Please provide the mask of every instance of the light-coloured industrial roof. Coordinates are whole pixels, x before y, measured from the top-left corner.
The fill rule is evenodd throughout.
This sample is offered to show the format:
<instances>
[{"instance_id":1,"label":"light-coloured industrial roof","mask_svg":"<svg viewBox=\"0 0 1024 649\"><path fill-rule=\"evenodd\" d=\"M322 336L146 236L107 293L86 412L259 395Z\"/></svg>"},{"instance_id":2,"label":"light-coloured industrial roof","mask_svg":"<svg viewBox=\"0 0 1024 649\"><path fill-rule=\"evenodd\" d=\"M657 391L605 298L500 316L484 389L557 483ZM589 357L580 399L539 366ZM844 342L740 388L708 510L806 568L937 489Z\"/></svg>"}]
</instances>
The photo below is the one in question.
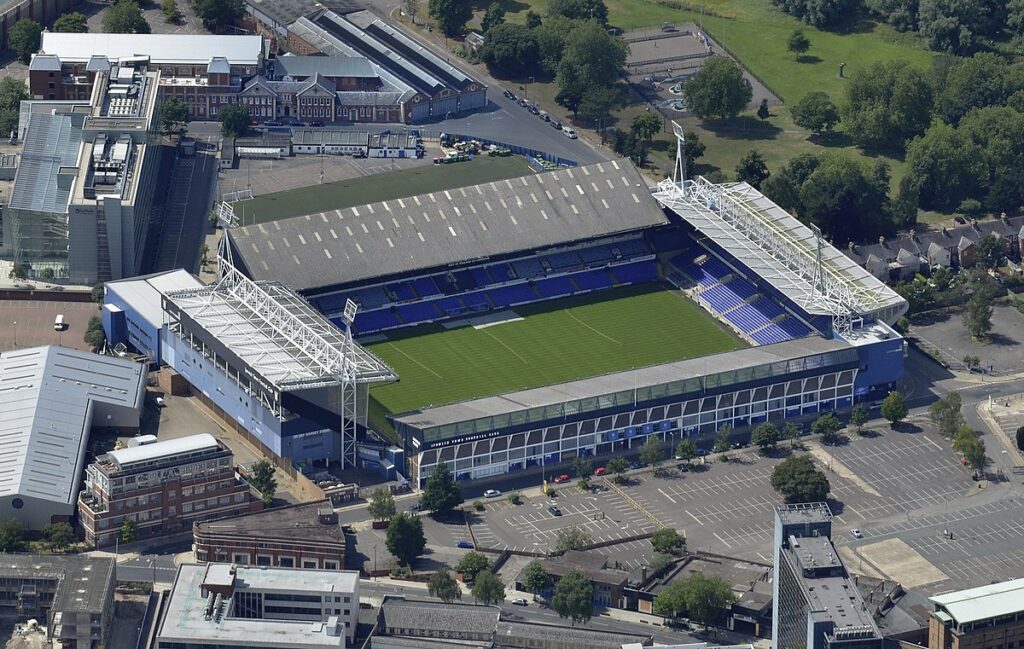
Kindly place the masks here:
<instances>
[{"instance_id":1,"label":"light-coloured industrial roof","mask_svg":"<svg viewBox=\"0 0 1024 649\"><path fill-rule=\"evenodd\" d=\"M305 591L316 593L353 593L357 591L359 579L359 573L355 571L276 568L249 566L240 566L236 569L235 580L235 588L246 588L265 592L278 590Z\"/></svg>"},{"instance_id":2,"label":"light-coloured industrial roof","mask_svg":"<svg viewBox=\"0 0 1024 649\"><path fill-rule=\"evenodd\" d=\"M68 504L74 503L94 408L98 404L127 408L140 408L145 380L144 366L134 362L53 346L46 346L0 353L0 495L22 495Z\"/></svg>"},{"instance_id":3,"label":"light-coloured industrial roof","mask_svg":"<svg viewBox=\"0 0 1024 649\"><path fill-rule=\"evenodd\" d=\"M85 115L52 114L32 111L29 115L29 124L24 136L24 144L20 163L16 173L9 203L10 208L29 211L66 214L73 184L75 168L70 174L61 174L60 169L67 167L77 167L82 131Z\"/></svg>"},{"instance_id":4,"label":"light-coloured industrial roof","mask_svg":"<svg viewBox=\"0 0 1024 649\"><path fill-rule=\"evenodd\" d=\"M146 56L154 63L171 63L207 65L213 57L224 57L233 65L254 66L259 63L263 49L263 38L258 35L137 34L83 33L64 33L43 31L41 53L58 55L62 63L75 62L88 62L94 55L103 55L112 61L130 57Z\"/></svg>"},{"instance_id":5,"label":"light-coloured industrial roof","mask_svg":"<svg viewBox=\"0 0 1024 649\"><path fill-rule=\"evenodd\" d=\"M940 595L930 598L935 605L946 612L959 624L965 624L1016 613L1024 611L1024 579L1016 579Z\"/></svg>"},{"instance_id":6,"label":"light-coloured industrial roof","mask_svg":"<svg viewBox=\"0 0 1024 649\"><path fill-rule=\"evenodd\" d=\"M151 326L158 329L163 325L163 314L161 299L163 293L171 290L202 287L203 285L194 275L182 269L178 269L160 273L109 282L106 287L131 304L132 308Z\"/></svg>"},{"instance_id":7,"label":"light-coloured industrial roof","mask_svg":"<svg viewBox=\"0 0 1024 649\"><path fill-rule=\"evenodd\" d=\"M341 209L232 229L227 235L253 278L280 281L296 290L305 291L445 265L469 259L508 254L551 245L613 235L669 222L636 168L624 158L575 168L548 172Z\"/></svg>"},{"instance_id":8,"label":"light-coloured industrial roof","mask_svg":"<svg viewBox=\"0 0 1024 649\"><path fill-rule=\"evenodd\" d=\"M215 438L206 432L195 435L115 450L109 452L108 456L118 464L121 469L127 469L131 464L160 459L203 450L217 451L221 448Z\"/></svg>"}]
</instances>

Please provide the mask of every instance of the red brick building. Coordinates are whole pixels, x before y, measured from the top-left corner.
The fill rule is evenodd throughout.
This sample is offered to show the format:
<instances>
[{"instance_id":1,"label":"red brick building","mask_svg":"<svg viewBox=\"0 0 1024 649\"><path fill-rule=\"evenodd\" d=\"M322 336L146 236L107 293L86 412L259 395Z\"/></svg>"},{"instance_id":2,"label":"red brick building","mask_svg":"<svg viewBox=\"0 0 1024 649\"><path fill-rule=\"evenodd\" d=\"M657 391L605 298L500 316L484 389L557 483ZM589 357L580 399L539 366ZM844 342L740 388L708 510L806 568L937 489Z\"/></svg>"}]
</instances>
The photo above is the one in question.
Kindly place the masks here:
<instances>
[{"instance_id":1,"label":"red brick building","mask_svg":"<svg viewBox=\"0 0 1024 649\"><path fill-rule=\"evenodd\" d=\"M138 538L147 538L187 531L196 522L262 510L262 502L254 497L249 485L235 473L232 451L220 445L212 435L200 434L168 441L140 444L101 455L86 470L85 486L79 494L78 511L87 544L94 547L113 546L125 520L132 520L136 525Z\"/></svg>"},{"instance_id":2,"label":"red brick building","mask_svg":"<svg viewBox=\"0 0 1024 649\"><path fill-rule=\"evenodd\" d=\"M198 521L193 524L194 545L197 561L226 562L238 565L253 565L292 568L321 569L340 569L344 568L345 536L339 525L337 515L328 499L210 521Z\"/></svg>"}]
</instances>

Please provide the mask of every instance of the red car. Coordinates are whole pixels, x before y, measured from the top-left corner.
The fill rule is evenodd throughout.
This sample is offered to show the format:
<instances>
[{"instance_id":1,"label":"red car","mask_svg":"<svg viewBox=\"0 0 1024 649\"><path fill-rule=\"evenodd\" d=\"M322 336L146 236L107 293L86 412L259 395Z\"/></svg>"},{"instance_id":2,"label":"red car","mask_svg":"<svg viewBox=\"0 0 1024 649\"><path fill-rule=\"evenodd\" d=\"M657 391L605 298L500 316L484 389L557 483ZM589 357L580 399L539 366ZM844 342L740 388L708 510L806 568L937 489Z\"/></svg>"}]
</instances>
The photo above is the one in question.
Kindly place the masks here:
<instances>
[{"instance_id":1,"label":"red car","mask_svg":"<svg viewBox=\"0 0 1024 649\"><path fill-rule=\"evenodd\" d=\"M564 474L556 477L553 482L557 484L569 482L570 478L568 474Z\"/></svg>"},{"instance_id":2,"label":"red car","mask_svg":"<svg viewBox=\"0 0 1024 649\"><path fill-rule=\"evenodd\" d=\"M606 471L605 467L599 467L594 470L594 475L599 476L605 475Z\"/></svg>"}]
</instances>

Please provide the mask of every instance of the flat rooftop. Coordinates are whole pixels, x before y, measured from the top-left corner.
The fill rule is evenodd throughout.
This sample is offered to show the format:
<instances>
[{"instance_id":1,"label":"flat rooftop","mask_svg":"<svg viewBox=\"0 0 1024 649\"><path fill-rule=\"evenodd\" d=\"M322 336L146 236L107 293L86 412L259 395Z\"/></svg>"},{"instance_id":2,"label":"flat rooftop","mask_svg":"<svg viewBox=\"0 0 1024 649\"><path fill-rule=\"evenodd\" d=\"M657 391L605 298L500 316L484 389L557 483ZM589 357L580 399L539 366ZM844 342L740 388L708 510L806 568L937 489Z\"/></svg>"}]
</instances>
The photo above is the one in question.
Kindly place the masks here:
<instances>
[{"instance_id":1,"label":"flat rooftop","mask_svg":"<svg viewBox=\"0 0 1024 649\"><path fill-rule=\"evenodd\" d=\"M279 281L300 292L444 266L461 261L504 255L558 244L597 238L665 224L669 222L658 203L653 199L641 174L627 159L491 182L232 229L228 236L253 279ZM386 267L379 262L388 259Z\"/></svg>"},{"instance_id":2,"label":"flat rooftop","mask_svg":"<svg viewBox=\"0 0 1024 649\"><path fill-rule=\"evenodd\" d=\"M137 59L144 56L154 63L174 63L198 65L207 65L213 57L224 57L234 66L255 66L260 62L263 51L263 38L258 35L139 34L77 33L64 33L43 31L40 53L56 55L62 63L75 62L87 62L95 55L105 56L112 62L122 59Z\"/></svg>"},{"instance_id":3,"label":"flat rooftop","mask_svg":"<svg viewBox=\"0 0 1024 649\"><path fill-rule=\"evenodd\" d=\"M0 559L0 578L37 579L52 577L63 580L55 596L54 608L66 612L100 612L112 597L114 562L111 557L93 557L85 555L59 555L1 554Z\"/></svg>"},{"instance_id":4,"label":"flat rooftop","mask_svg":"<svg viewBox=\"0 0 1024 649\"><path fill-rule=\"evenodd\" d=\"M203 451L219 452L222 448L214 437L206 432L194 435L110 451L106 454L123 469L129 469L131 465L143 462L148 462Z\"/></svg>"},{"instance_id":5,"label":"flat rooftop","mask_svg":"<svg viewBox=\"0 0 1024 649\"><path fill-rule=\"evenodd\" d=\"M951 617L959 624L964 624L1017 613L1024 611L1024 578L944 594L930 598L937 611L943 611Z\"/></svg>"},{"instance_id":6,"label":"flat rooftop","mask_svg":"<svg viewBox=\"0 0 1024 649\"><path fill-rule=\"evenodd\" d=\"M197 523L198 535L218 535L257 536L262 540L275 538L282 539L291 539L300 538L304 540L345 544L345 536L338 522L326 524L319 521L319 512L325 508L333 511L333 507L328 499L314 502L288 506L264 511Z\"/></svg>"},{"instance_id":7,"label":"flat rooftop","mask_svg":"<svg viewBox=\"0 0 1024 649\"><path fill-rule=\"evenodd\" d=\"M827 522L832 520L832 515L827 503L821 502L815 503L806 503L777 505L775 508L776 513L784 524L822 523Z\"/></svg>"}]
</instances>

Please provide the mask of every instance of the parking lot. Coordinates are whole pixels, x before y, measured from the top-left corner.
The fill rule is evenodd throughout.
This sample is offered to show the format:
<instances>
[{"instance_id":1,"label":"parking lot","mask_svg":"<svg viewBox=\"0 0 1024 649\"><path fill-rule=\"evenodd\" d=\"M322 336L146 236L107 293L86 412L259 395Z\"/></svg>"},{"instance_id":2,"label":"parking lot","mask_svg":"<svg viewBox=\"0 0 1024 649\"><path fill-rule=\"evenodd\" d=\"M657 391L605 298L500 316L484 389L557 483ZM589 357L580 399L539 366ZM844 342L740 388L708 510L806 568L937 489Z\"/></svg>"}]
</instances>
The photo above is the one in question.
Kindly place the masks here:
<instances>
[{"instance_id":1,"label":"parking lot","mask_svg":"<svg viewBox=\"0 0 1024 649\"><path fill-rule=\"evenodd\" d=\"M44 345L59 345L85 351L89 349L83 338L90 318L99 314L96 303L90 302L48 301L40 300L0 300L0 351ZM64 315L66 326L62 331L55 331L54 320L58 314Z\"/></svg>"},{"instance_id":2,"label":"parking lot","mask_svg":"<svg viewBox=\"0 0 1024 649\"><path fill-rule=\"evenodd\" d=\"M940 350L945 360L955 368L962 368L962 358L968 354L978 356L980 367L999 373L1019 370L1024 363L1024 339L1021 334L1024 330L1024 316L1010 305L998 304L993 307L992 328L988 342L983 344L974 341L965 327L961 313L930 314L914 317L912 334Z\"/></svg>"}]
</instances>

